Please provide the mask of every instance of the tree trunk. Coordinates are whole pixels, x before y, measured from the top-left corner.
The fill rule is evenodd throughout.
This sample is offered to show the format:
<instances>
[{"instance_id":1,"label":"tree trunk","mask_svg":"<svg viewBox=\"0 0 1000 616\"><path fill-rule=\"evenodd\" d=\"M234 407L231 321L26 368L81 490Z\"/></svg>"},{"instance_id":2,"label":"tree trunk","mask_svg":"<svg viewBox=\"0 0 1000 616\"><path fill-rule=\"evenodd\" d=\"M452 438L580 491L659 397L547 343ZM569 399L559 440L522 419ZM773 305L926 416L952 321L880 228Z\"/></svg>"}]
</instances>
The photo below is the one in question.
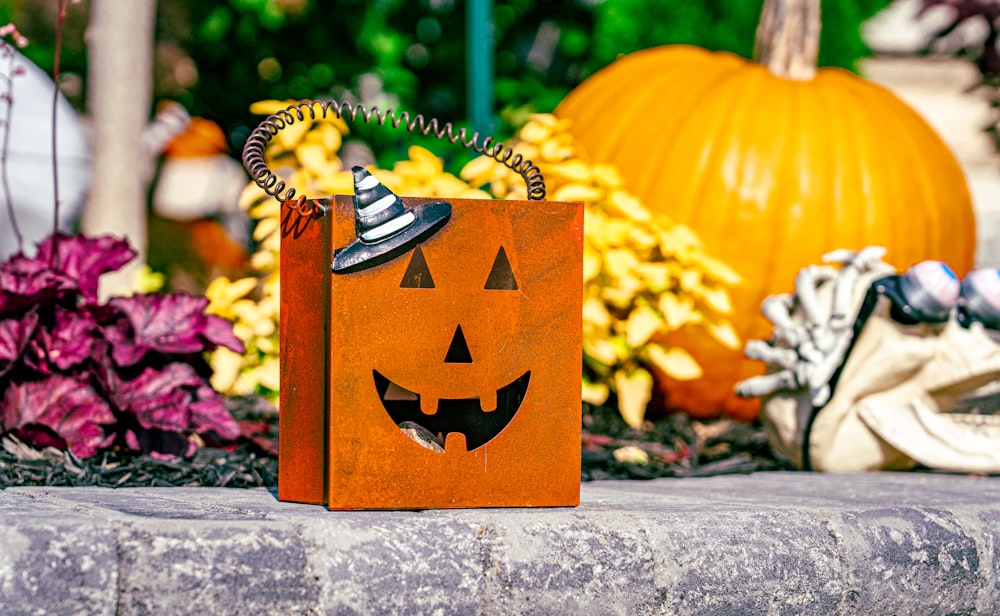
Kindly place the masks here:
<instances>
[{"instance_id":1,"label":"tree trunk","mask_svg":"<svg viewBox=\"0 0 1000 616\"><path fill-rule=\"evenodd\" d=\"M101 296L132 289L136 271L145 260L147 237L146 203L151 161L143 148L142 132L149 119L152 91L153 28L155 17L155 0L92 0L87 39L89 58L88 85L88 108L92 123L93 170L91 191L81 220L82 231L89 235L113 235L126 238L139 253L139 257L119 272L104 275L101 286Z\"/></svg>"}]
</instances>

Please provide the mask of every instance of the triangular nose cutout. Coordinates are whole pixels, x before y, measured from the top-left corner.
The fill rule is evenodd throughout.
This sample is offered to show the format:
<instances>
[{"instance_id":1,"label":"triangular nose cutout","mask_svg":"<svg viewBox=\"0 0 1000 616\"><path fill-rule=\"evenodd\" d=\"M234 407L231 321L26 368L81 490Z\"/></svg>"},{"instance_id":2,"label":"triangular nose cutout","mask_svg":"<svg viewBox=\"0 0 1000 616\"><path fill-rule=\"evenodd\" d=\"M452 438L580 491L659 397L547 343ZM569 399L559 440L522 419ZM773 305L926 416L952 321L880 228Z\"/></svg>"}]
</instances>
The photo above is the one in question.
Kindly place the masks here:
<instances>
[{"instance_id":1,"label":"triangular nose cutout","mask_svg":"<svg viewBox=\"0 0 1000 616\"><path fill-rule=\"evenodd\" d=\"M444 361L446 363L472 363L471 354L468 347L460 324L457 328L450 345Z\"/></svg>"},{"instance_id":2,"label":"triangular nose cutout","mask_svg":"<svg viewBox=\"0 0 1000 616\"><path fill-rule=\"evenodd\" d=\"M400 285L403 288L434 288L435 285L423 254L418 244L413 253Z\"/></svg>"},{"instance_id":3,"label":"triangular nose cutout","mask_svg":"<svg viewBox=\"0 0 1000 616\"><path fill-rule=\"evenodd\" d=\"M496 256L484 288L488 290L516 290L519 288L507 256L503 247L501 246Z\"/></svg>"}]
</instances>

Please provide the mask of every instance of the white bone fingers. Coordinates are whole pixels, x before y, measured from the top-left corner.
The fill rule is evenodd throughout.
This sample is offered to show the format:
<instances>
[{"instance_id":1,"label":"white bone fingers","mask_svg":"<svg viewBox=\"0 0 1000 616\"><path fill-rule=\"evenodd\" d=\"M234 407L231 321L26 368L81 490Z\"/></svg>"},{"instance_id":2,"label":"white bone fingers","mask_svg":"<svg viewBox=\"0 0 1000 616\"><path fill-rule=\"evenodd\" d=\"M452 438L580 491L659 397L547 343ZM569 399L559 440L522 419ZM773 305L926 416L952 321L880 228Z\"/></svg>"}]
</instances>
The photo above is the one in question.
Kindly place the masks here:
<instances>
[{"instance_id":1,"label":"white bone fingers","mask_svg":"<svg viewBox=\"0 0 1000 616\"><path fill-rule=\"evenodd\" d=\"M839 263L843 264L853 261L859 253L859 251L843 248L825 253L822 257L822 261L825 263Z\"/></svg>"},{"instance_id":2,"label":"white bone fingers","mask_svg":"<svg viewBox=\"0 0 1000 616\"><path fill-rule=\"evenodd\" d=\"M829 402L832 392L830 381L843 363L853 335L854 316L858 299L858 286L879 268L892 269L880 260L886 253L885 247L872 246L859 250L837 250L823 255L824 263L840 264L839 268L828 265L813 265L801 269L795 279L795 295L772 295L762 303L761 311L775 326L771 342L749 341L744 349L747 357L760 360L779 371L766 376L747 380L737 385L737 393L744 396L767 395L782 390L807 390L812 404L822 406Z\"/></svg>"},{"instance_id":3,"label":"white bone fingers","mask_svg":"<svg viewBox=\"0 0 1000 616\"><path fill-rule=\"evenodd\" d=\"M794 349L776 347L765 341L761 340L749 340L746 344L744 350L745 357L762 361L768 364L776 365L786 369L792 369L801 359Z\"/></svg>"},{"instance_id":4,"label":"white bone fingers","mask_svg":"<svg viewBox=\"0 0 1000 616\"><path fill-rule=\"evenodd\" d=\"M776 335L787 342L791 346L796 347L803 341L807 339L808 335L804 327L794 321L791 316L792 304L792 298L787 295L773 295L765 299L761 307L762 314L774 324Z\"/></svg>"},{"instance_id":5,"label":"white bone fingers","mask_svg":"<svg viewBox=\"0 0 1000 616\"><path fill-rule=\"evenodd\" d=\"M820 362L825 356L824 351L818 347L812 339L807 339L800 343L796 349L799 356L808 363L813 364Z\"/></svg>"},{"instance_id":6,"label":"white bone fingers","mask_svg":"<svg viewBox=\"0 0 1000 616\"><path fill-rule=\"evenodd\" d=\"M845 264L839 273L834 290L833 305L829 323L831 329L836 330L845 329L853 325L852 311L854 300L854 289L862 272L867 272L875 265L881 262L882 257L887 253L886 248L879 246L870 246L847 256L851 251L845 251L841 254L834 255L841 251L835 251L824 256L824 260L829 261L839 260Z\"/></svg>"},{"instance_id":7,"label":"white bone fingers","mask_svg":"<svg viewBox=\"0 0 1000 616\"><path fill-rule=\"evenodd\" d=\"M853 263L849 263L844 266L835 284L833 298L833 306L829 323L830 329L836 331L844 330L854 323L851 317L852 302L854 287L860 275L860 269Z\"/></svg>"},{"instance_id":8,"label":"white bone fingers","mask_svg":"<svg viewBox=\"0 0 1000 616\"><path fill-rule=\"evenodd\" d=\"M870 265L879 261L884 257L887 252L887 248L880 246L868 246L859 251L847 249L837 249L824 254L822 258L823 262L828 263L841 263L856 262L860 264Z\"/></svg>"},{"instance_id":9,"label":"white bone fingers","mask_svg":"<svg viewBox=\"0 0 1000 616\"><path fill-rule=\"evenodd\" d=\"M758 397L767 395L778 391L799 389L800 385L795 370L784 370L776 373L751 378L738 382L735 387L735 393L742 397Z\"/></svg>"},{"instance_id":10,"label":"white bone fingers","mask_svg":"<svg viewBox=\"0 0 1000 616\"><path fill-rule=\"evenodd\" d=\"M807 327L812 327L827 322L829 318L829 311L822 306L817 293L817 287L821 280L828 277L830 269L820 266L807 266L798 272L795 282L796 298L804 313Z\"/></svg>"},{"instance_id":11,"label":"white bone fingers","mask_svg":"<svg viewBox=\"0 0 1000 616\"><path fill-rule=\"evenodd\" d=\"M812 330L811 334L814 341L815 347L824 358L832 351L837 341L837 333L826 324Z\"/></svg>"},{"instance_id":12,"label":"white bone fingers","mask_svg":"<svg viewBox=\"0 0 1000 616\"><path fill-rule=\"evenodd\" d=\"M848 323L854 287L864 266L864 250L853 254L850 258L843 260L843 266L838 276L834 288L833 303L830 322L831 329L835 330L844 328Z\"/></svg>"},{"instance_id":13,"label":"white bone fingers","mask_svg":"<svg viewBox=\"0 0 1000 616\"><path fill-rule=\"evenodd\" d=\"M854 260L855 264L860 268L864 270L870 269L872 266L881 262L887 253L887 248L882 246L868 246L860 251Z\"/></svg>"}]
</instances>

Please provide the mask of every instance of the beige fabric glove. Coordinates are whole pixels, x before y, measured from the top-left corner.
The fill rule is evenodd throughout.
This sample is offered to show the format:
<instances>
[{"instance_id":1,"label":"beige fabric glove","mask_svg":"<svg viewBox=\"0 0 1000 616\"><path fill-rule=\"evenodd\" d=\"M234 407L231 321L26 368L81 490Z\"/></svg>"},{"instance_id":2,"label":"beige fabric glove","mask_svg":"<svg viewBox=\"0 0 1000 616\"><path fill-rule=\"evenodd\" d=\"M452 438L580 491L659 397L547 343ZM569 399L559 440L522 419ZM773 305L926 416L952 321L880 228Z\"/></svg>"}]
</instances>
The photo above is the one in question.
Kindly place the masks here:
<instances>
[{"instance_id":1,"label":"beige fabric glove","mask_svg":"<svg viewBox=\"0 0 1000 616\"><path fill-rule=\"evenodd\" d=\"M976 322L965 328L952 318L942 323L901 324L891 313L893 302L883 291L897 272L881 260L885 250L871 247L859 252L839 251L826 256L826 260L843 264L839 270L815 266L802 270L796 280L796 294L768 299L762 309L775 324L775 334L771 341L749 341L746 347L746 356L766 361L770 373L737 384L737 394L762 397L762 421L774 450L800 468L837 472L908 469L919 463L932 468L954 471L1000 472L1000 417L989 415L950 414L963 397L1000 378L1000 347L998 333Z\"/></svg>"}]
</instances>

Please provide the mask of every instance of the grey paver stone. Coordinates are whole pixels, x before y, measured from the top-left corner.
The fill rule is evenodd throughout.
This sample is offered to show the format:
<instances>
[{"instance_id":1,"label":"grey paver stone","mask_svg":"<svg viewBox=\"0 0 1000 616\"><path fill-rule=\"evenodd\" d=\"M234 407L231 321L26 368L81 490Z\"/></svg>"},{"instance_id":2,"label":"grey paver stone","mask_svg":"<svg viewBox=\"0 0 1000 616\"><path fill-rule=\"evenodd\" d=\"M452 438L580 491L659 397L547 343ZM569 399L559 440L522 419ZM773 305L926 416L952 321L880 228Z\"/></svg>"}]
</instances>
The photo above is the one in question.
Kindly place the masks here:
<instances>
[{"instance_id":1,"label":"grey paver stone","mask_svg":"<svg viewBox=\"0 0 1000 616\"><path fill-rule=\"evenodd\" d=\"M12 495L4 497L0 492L0 612L6 616L60 614L115 614L118 572L113 527L107 522L63 510L50 504Z\"/></svg>"},{"instance_id":2,"label":"grey paver stone","mask_svg":"<svg viewBox=\"0 0 1000 616\"><path fill-rule=\"evenodd\" d=\"M321 613L336 614L434 614L451 615L478 614L484 601L483 558L478 540L479 529L476 525L459 521L431 512L323 512L324 515L299 518L299 527L303 540L309 547L310 567L323 587L318 608Z\"/></svg>"},{"instance_id":3,"label":"grey paver stone","mask_svg":"<svg viewBox=\"0 0 1000 616\"><path fill-rule=\"evenodd\" d=\"M268 522L251 522L242 524L193 522L178 524L160 521L136 521L119 529L119 547L121 562L119 587L121 591L119 615L153 614L191 615L305 614L317 603L320 590L318 581L310 570L305 549L296 531L291 527Z\"/></svg>"},{"instance_id":4,"label":"grey paver stone","mask_svg":"<svg viewBox=\"0 0 1000 616\"><path fill-rule=\"evenodd\" d=\"M918 602L922 614L970 614L975 612L979 594L985 580L980 568L991 564L981 562L974 536L959 524L951 512L938 509L887 507L844 513L838 527L847 561L850 584L843 606L849 613L870 614L896 613L901 601Z\"/></svg>"},{"instance_id":5,"label":"grey paver stone","mask_svg":"<svg viewBox=\"0 0 1000 616\"><path fill-rule=\"evenodd\" d=\"M737 510L729 509L696 516L674 513L644 517L643 524L649 534L656 556L656 585L667 598L668 614L712 614L728 616L831 614L835 612L844 590L842 585L843 567L835 541L823 521L809 513L771 509L761 510L748 507Z\"/></svg>"},{"instance_id":6,"label":"grey paver stone","mask_svg":"<svg viewBox=\"0 0 1000 616\"><path fill-rule=\"evenodd\" d=\"M484 607L484 614L621 614L656 613L664 600L655 587L653 553L646 535L628 516L594 512L585 507L582 511L553 510L532 513L523 511L478 516L485 523L480 539L485 549L485 570L488 600Z\"/></svg>"}]
</instances>

